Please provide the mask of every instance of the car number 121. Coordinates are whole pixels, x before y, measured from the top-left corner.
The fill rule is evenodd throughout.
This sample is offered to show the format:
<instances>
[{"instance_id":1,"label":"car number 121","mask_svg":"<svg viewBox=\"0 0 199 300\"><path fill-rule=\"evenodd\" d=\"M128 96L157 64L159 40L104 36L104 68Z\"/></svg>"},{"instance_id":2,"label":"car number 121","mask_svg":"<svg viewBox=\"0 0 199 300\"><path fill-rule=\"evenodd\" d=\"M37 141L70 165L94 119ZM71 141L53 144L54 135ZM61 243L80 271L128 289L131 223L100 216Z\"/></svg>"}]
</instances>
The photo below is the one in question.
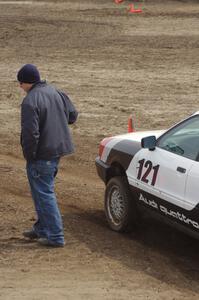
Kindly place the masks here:
<instances>
[{"instance_id":1,"label":"car number 121","mask_svg":"<svg viewBox=\"0 0 199 300\"><path fill-rule=\"evenodd\" d=\"M153 186L155 185L158 173L158 172L160 165L157 165L153 166L153 163L149 160L142 159L138 161L139 164L138 168L138 172L137 179L142 181ZM149 180L149 176L152 172L152 178L153 179Z\"/></svg>"}]
</instances>

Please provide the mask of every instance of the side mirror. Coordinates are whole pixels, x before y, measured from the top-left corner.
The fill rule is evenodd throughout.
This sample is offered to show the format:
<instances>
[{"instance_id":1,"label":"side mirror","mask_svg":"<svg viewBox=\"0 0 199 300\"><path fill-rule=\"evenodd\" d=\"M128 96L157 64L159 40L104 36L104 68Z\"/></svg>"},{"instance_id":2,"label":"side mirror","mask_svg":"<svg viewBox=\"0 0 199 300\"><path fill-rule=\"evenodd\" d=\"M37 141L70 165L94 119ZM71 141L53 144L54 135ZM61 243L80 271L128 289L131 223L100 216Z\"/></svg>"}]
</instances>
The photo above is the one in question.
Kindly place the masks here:
<instances>
[{"instance_id":1,"label":"side mirror","mask_svg":"<svg viewBox=\"0 0 199 300\"><path fill-rule=\"evenodd\" d=\"M142 148L146 148L152 151L155 150L156 144L156 137L154 136L150 136L148 137L142 138L141 143Z\"/></svg>"}]
</instances>

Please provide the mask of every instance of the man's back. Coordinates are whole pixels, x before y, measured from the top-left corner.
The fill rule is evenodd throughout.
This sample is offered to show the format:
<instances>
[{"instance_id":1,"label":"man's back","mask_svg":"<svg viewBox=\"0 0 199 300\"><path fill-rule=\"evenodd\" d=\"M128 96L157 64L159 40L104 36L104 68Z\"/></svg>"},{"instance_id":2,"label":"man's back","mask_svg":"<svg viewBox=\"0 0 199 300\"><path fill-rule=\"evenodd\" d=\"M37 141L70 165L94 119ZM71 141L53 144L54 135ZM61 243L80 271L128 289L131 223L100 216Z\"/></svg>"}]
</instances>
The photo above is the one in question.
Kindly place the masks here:
<instances>
[{"instance_id":1,"label":"man's back","mask_svg":"<svg viewBox=\"0 0 199 300\"><path fill-rule=\"evenodd\" d=\"M32 88L24 99L22 105L22 144L24 155L28 160L43 159L49 160L50 159L72 153L74 150L68 126L69 121L69 117L71 113L75 116L75 121L77 117L77 113L69 98L64 94L56 90L53 86L49 85L45 82L39 82Z\"/></svg>"}]
</instances>

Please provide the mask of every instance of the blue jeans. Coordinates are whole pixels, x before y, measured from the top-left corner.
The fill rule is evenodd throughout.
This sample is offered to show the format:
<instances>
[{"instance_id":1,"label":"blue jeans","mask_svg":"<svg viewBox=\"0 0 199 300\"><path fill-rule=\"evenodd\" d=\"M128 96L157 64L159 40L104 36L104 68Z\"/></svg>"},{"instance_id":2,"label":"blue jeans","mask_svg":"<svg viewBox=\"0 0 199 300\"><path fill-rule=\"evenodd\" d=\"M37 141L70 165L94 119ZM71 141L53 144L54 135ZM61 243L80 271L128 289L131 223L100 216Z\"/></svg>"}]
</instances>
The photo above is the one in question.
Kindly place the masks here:
<instances>
[{"instance_id":1,"label":"blue jeans","mask_svg":"<svg viewBox=\"0 0 199 300\"><path fill-rule=\"evenodd\" d=\"M57 244L64 244L64 237L62 220L58 206L57 201L54 190L54 179L57 173L58 169L59 159L54 159L49 161L45 160L39 160L32 162L27 162L27 174L31 190L32 197L34 202L35 208L37 215L37 222L33 225L33 229L38 236L38 237L47 238L51 242Z\"/></svg>"}]
</instances>

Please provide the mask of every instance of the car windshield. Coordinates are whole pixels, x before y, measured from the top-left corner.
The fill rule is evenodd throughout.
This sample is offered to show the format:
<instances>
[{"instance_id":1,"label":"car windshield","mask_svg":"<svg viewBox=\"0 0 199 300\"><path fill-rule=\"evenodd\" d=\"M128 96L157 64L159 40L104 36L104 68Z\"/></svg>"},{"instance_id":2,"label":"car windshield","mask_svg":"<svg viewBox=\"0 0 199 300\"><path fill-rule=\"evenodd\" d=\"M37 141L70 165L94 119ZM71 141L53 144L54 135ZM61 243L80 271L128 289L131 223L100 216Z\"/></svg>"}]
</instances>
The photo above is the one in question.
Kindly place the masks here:
<instances>
[{"instance_id":1,"label":"car windshield","mask_svg":"<svg viewBox=\"0 0 199 300\"><path fill-rule=\"evenodd\" d=\"M199 116L197 115L196 115L178 125L172 129L162 136L158 142L157 146L161 148L174 153L185 157L194 160L196 160L199 152Z\"/></svg>"}]
</instances>

